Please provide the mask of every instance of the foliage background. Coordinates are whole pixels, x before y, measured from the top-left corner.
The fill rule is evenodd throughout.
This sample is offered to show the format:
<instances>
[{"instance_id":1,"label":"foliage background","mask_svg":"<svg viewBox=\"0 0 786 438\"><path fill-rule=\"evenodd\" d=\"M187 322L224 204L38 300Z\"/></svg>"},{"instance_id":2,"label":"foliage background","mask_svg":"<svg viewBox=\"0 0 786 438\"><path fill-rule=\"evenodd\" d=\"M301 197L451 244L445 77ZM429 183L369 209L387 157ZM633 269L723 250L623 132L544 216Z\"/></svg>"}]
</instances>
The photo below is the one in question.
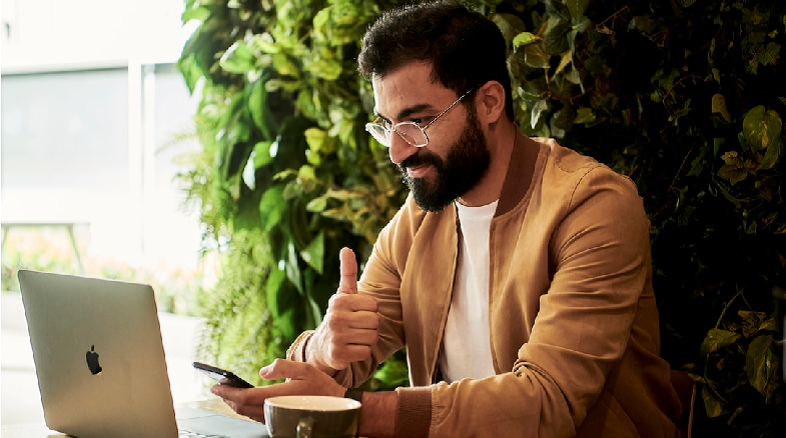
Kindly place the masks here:
<instances>
[{"instance_id":1,"label":"foliage background","mask_svg":"<svg viewBox=\"0 0 786 438\"><path fill-rule=\"evenodd\" d=\"M786 32L786 5L779 1L656 0L645 2L612 0L470 0L499 25L509 42L517 121L525 135L554 137L567 146L594 157L636 180L650 218L655 287L661 312L662 352L673 368L687 370L699 384L701 399L695 431L730 436L784 436L786 418L777 329L770 288L786 281L782 114L786 109L786 94L778 66ZM188 182L190 198L199 204L206 229L204 247L222 255L223 273L204 311L211 316L202 355L252 376L258 367L280 356L299 331L316 326L338 281L337 256L340 246L354 247L361 262L366 259L376 235L406 196L385 150L365 133L362 126L372 118L373 98L370 85L358 77L355 62L361 36L376 16L402 1L342 0L187 0L183 20L201 23L183 50L179 66L190 89L202 97L196 124L203 151L190 157L192 168L181 177ZM390 387L406 382L403 361L388 361L369 388Z\"/></svg>"},{"instance_id":2,"label":"foliage background","mask_svg":"<svg viewBox=\"0 0 786 438\"><path fill-rule=\"evenodd\" d=\"M200 316L205 307L204 302L210 295L204 286L206 282L204 266L190 268L165 263L160 261L152 265L132 265L103 255L99 256L88 253L86 241L89 236L89 231L79 226L75 227L75 243L80 251L82 266L80 267L74 248L65 231L60 227L27 227L19 226L8 230L0 271L0 291L20 291L17 272L21 269L27 269L77 275L83 275L127 281L142 282L153 286L155 293L158 310L183 315ZM210 260L203 260L204 264L209 264Z\"/></svg>"}]
</instances>

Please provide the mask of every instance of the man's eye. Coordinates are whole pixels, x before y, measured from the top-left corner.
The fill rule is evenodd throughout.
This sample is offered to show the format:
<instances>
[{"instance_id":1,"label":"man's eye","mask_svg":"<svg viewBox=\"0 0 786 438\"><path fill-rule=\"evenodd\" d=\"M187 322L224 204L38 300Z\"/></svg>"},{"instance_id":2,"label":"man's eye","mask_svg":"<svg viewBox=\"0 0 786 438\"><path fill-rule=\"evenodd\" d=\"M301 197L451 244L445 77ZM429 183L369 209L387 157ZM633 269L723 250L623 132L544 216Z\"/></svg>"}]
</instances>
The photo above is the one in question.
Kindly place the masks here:
<instances>
[{"instance_id":1,"label":"man's eye","mask_svg":"<svg viewBox=\"0 0 786 438\"><path fill-rule=\"evenodd\" d=\"M423 119L419 118L414 118L410 120L410 121L422 127Z\"/></svg>"}]
</instances>

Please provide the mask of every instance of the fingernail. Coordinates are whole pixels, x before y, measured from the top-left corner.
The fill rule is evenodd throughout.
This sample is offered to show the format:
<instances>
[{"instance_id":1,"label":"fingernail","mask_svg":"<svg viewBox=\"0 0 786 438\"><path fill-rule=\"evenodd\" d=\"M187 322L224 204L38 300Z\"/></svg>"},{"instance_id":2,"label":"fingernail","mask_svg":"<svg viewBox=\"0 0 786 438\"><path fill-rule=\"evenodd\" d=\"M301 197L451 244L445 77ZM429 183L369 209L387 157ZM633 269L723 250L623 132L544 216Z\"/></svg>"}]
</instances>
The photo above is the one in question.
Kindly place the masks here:
<instances>
[{"instance_id":1,"label":"fingernail","mask_svg":"<svg viewBox=\"0 0 786 438\"><path fill-rule=\"evenodd\" d=\"M217 386L213 386L212 388L211 386L211 393L213 393L215 395L219 395L219 390L218 392Z\"/></svg>"}]
</instances>

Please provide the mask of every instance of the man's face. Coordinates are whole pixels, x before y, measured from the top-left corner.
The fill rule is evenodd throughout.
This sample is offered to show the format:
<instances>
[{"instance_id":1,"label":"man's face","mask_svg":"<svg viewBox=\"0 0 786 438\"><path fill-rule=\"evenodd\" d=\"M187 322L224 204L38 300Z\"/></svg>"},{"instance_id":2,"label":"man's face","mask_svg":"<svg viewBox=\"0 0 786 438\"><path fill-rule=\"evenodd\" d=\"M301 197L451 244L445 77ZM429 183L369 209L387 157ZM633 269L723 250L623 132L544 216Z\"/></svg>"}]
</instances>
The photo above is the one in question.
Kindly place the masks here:
<instances>
[{"instance_id":1,"label":"man's face","mask_svg":"<svg viewBox=\"0 0 786 438\"><path fill-rule=\"evenodd\" d=\"M440 211L476 185L485 173L489 166L490 156L481 127L474 112L467 112L464 128L459 139L450 145L445 159L423 147L401 163L397 165L404 175L404 181L413 193L415 201L423 210L434 212ZM430 165L434 167L436 175L431 179L424 177L411 177L406 168L414 168L423 165Z\"/></svg>"},{"instance_id":2,"label":"man's face","mask_svg":"<svg viewBox=\"0 0 786 438\"><path fill-rule=\"evenodd\" d=\"M402 171L405 182L412 192L416 202L424 211L440 211L475 186L487 171L491 159L482 128L477 118L474 105L456 105L426 130L429 138L429 144L419 149L409 145L395 133L391 135L390 158ZM411 63L381 78L373 79L378 115L386 120L391 126L404 121L413 121L422 126L426 125L454 102L458 97L455 92L431 81L431 66L424 63Z\"/></svg>"}]
</instances>

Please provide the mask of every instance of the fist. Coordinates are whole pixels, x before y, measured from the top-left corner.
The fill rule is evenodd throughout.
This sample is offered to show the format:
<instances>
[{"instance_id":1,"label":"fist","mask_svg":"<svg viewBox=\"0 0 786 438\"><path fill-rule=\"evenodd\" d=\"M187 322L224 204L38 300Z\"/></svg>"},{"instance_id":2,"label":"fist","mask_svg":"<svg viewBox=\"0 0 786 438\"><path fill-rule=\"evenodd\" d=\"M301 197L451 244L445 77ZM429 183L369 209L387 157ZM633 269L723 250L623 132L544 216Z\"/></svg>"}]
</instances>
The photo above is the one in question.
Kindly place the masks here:
<instances>
[{"instance_id":1,"label":"fist","mask_svg":"<svg viewBox=\"0 0 786 438\"><path fill-rule=\"evenodd\" d=\"M372 348L377 344L378 336L379 316L377 312L377 303L373 298L357 293L357 265L354 254L349 248L343 248L340 254L340 263L341 278L337 292L330 298L325 318L315 332L309 344L313 364L319 369L332 375L337 370L345 369L353 362L361 361L370 357Z\"/></svg>"}]
</instances>

